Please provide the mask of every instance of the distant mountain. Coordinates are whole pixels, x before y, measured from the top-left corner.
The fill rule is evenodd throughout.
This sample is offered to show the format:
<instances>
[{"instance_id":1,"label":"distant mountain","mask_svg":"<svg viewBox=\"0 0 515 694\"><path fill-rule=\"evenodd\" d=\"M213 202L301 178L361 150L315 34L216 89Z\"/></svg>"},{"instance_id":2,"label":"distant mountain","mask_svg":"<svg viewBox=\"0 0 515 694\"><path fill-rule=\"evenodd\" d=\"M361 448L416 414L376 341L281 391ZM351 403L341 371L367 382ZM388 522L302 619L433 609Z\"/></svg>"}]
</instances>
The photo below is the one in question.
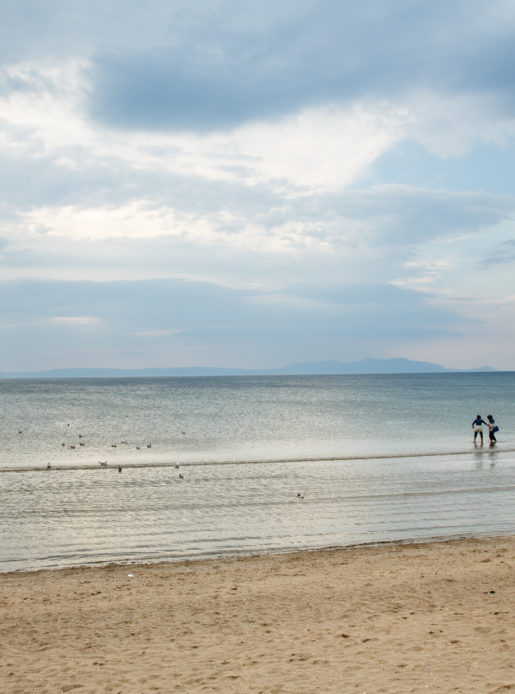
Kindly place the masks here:
<instances>
[{"instance_id":1,"label":"distant mountain","mask_svg":"<svg viewBox=\"0 0 515 694\"><path fill-rule=\"evenodd\" d=\"M34 372L0 372L0 378L95 378L140 377L184 377L240 375L322 375L341 374L345 375L358 374L431 373L449 373L462 371L471 372L492 372L497 370L487 366L466 370L450 369L434 363L414 361L402 358L382 359L367 358L359 361L345 363L337 361L301 362L274 369L261 370L206 367L187 367L132 369L88 368L59 369Z\"/></svg>"},{"instance_id":2,"label":"distant mountain","mask_svg":"<svg viewBox=\"0 0 515 694\"><path fill-rule=\"evenodd\" d=\"M359 361L343 363L338 361L308 362L299 363L287 366L280 370L281 373L300 374L372 374L405 373L448 373L464 371L469 372L478 372L497 371L491 367L485 366L466 370L450 369L434 363L417 361L401 358L381 359L367 358Z\"/></svg>"},{"instance_id":3,"label":"distant mountain","mask_svg":"<svg viewBox=\"0 0 515 694\"><path fill-rule=\"evenodd\" d=\"M298 363L282 368L280 373L301 374L376 374L399 373L425 373L448 372L456 371L433 363L413 361L401 358L381 359L368 358L359 361L343 363L338 361L310 362Z\"/></svg>"}]
</instances>

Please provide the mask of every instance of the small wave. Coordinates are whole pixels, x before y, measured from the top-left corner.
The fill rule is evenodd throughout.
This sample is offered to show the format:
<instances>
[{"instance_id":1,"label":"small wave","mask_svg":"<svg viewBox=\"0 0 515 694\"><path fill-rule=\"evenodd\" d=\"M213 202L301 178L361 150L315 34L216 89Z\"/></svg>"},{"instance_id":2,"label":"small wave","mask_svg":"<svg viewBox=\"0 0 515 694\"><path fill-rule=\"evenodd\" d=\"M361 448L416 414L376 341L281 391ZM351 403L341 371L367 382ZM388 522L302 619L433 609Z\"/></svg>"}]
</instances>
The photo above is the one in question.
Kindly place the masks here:
<instances>
[{"instance_id":1,"label":"small wave","mask_svg":"<svg viewBox=\"0 0 515 694\"><path fill-rule=\"evenodd\" d=\"M374 461L402 459L418 459L432 457L444 457L448 458L468 455L492 457L502 453L515 453L515 448L490 448L486 447L461 450L418 451L381 454L339 455L331 456L287 457L271 459L251 459L182 461L182 460L133 463L120 461L102 466L90 464L78 465L42 465L7 467L0 468L0 473L19 472L32 472L43 471L47 472L64 471L94 471L101 472L109 470L128 469L155 468L193 467L251 465L264 465L306 463L312 462L317 463L335 462Z\"/></svg>"}]
</instances>

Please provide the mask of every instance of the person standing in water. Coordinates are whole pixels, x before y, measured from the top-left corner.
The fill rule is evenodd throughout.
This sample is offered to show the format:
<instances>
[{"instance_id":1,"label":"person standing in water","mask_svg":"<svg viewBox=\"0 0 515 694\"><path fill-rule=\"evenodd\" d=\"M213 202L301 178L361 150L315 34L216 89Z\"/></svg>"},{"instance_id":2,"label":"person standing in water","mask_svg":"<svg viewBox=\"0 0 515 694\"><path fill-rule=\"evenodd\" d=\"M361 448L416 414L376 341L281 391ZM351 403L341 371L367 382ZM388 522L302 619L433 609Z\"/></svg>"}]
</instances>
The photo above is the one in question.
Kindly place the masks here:
<instances>
[{"instance_id":1,"label":"person standing in water","mask_svg":"<svg viewBox=\"0 0 515 694\"><path fill-rule=\"evenodd\" d=\"M482 419L480 414L478 414L475 419L472 423L472 427L474 432L473 439L474 444L476 443L476 439L478 434L479 434L482 446L483 442L483 434L482 425L484 424L488 426L487 422Z\"/></svg>"},{"instance_id":2,"label":"person standing in water","mask_svg":"<svg viewBox=\"0 0 515 694\"><path fill-rule=\"evenodd\" d=\"M487 424L489 431L489 435L490 445L494 445L497 441L495 434L500 428L495 424L495 421L491 414L487 416Z\"/></svg>"}]
</instances>

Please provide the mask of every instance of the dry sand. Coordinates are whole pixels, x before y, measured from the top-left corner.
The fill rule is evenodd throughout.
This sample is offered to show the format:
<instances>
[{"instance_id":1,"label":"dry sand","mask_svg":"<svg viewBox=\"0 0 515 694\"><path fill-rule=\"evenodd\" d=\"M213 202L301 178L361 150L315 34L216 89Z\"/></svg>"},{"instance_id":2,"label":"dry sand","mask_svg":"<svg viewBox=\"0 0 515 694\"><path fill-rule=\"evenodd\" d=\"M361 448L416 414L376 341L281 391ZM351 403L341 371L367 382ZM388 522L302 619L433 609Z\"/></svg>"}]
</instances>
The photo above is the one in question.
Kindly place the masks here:
<instances>
[{"instance_id":1,"label":"dry sand","mask_svg":"<svg viewBox=\"0 0 515 694\"><path fill-rule=\"evenodd\" d=\"M287 555L136 566L85 568L0 575L1 634L0 649L0 691L4 694L104 693L143 694L154 692L288 693L292 694L410 692L455 692L488 694L515 691L514 614L515 537L305 552Z\"/></svg>"}]
</instances>

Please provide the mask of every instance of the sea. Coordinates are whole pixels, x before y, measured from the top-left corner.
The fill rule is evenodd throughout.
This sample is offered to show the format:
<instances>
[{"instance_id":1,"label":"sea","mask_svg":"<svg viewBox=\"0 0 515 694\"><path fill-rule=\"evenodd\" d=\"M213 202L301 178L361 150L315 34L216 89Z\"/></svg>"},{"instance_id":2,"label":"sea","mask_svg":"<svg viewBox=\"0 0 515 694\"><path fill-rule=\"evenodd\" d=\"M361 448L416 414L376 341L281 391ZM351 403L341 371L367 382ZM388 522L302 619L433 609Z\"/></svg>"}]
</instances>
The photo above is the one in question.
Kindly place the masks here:
<instances>
[{"instance_id":1,"label":"sea","mask_svg":"<svg viewBox=\"0 0 515 694\"><path fill-rule=\"evenodd\" d=\"M295 551L321 548L515 533L515 372L299 376L238 376L182 378L0 379L0 572L118 563L151 562ZM471 423L477 414L493 414L499 427L496 445L490 446L486 426L484 445L473 444Z\"/></svg>"}]
</instances>

